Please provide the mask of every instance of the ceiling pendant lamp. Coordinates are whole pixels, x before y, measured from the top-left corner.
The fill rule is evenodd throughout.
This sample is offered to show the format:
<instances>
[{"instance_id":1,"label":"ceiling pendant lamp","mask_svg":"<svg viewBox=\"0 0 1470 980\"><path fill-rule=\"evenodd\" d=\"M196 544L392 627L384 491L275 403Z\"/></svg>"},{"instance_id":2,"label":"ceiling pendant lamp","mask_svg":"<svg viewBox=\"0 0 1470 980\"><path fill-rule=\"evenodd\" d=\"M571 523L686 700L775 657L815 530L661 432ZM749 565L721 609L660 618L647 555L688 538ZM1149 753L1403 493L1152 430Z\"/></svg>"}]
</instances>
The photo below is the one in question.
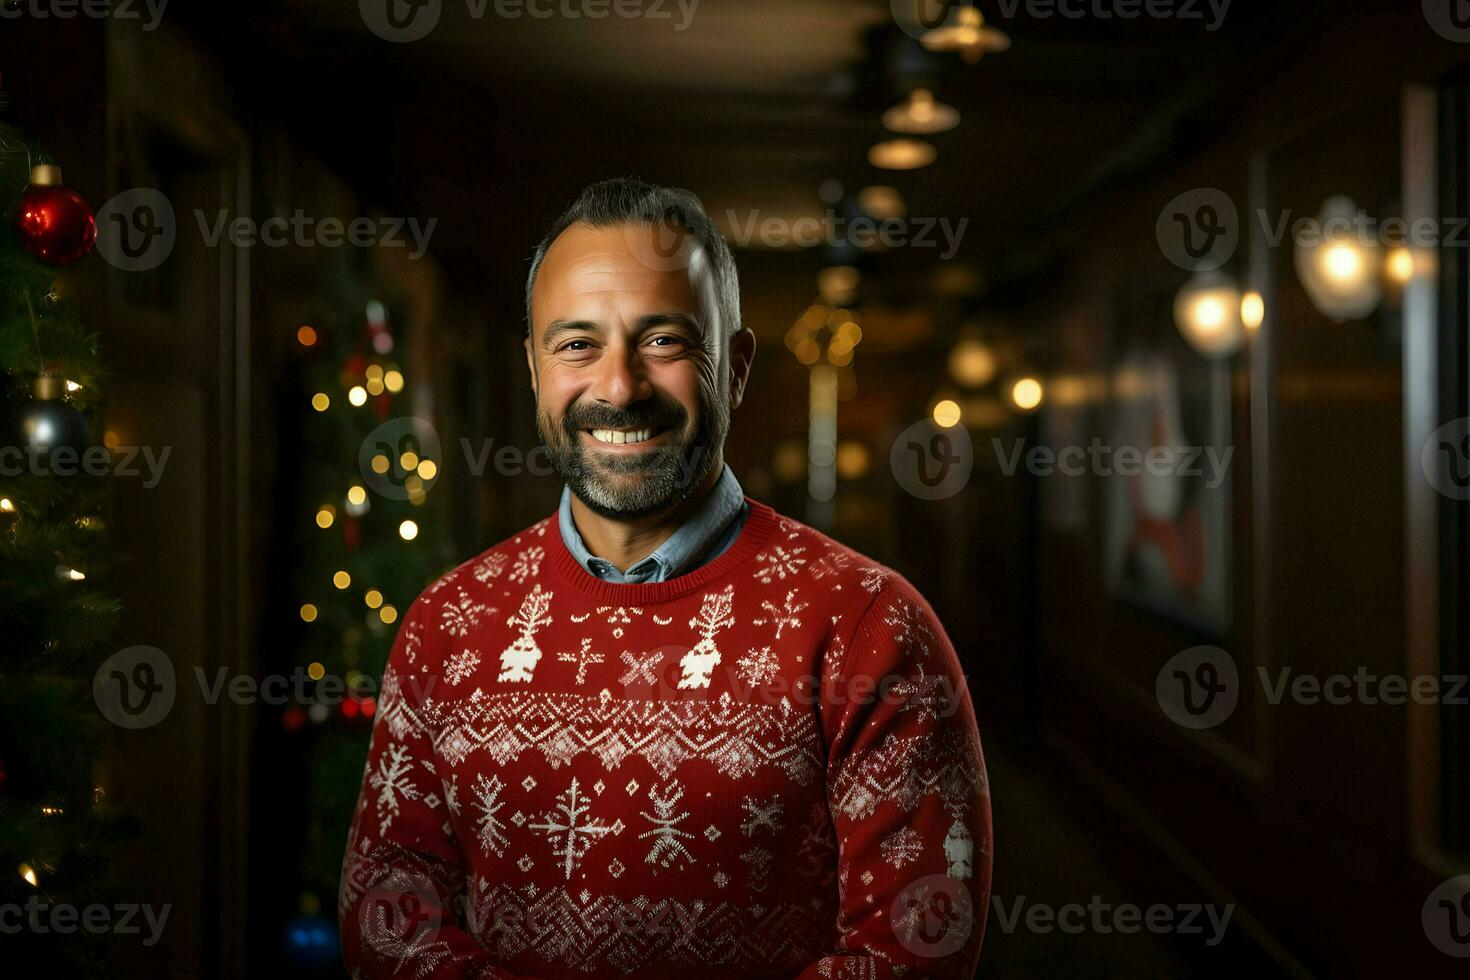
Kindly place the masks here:
<instances>
[{"instance_id":1,"label":"ceiling pendant lamp","mask_svg":"<svg viewBox=\"0 0 1470 980\"><path fill-rule=\"evenodd\" d=\"M923 140L908 138L899 138L876 143L868 150L868 160L875 167L893 170L908 170L920 168L933 162L937 157L937 150L934 145Z\"/></svg>"},{"instance_id":2,"label":"ceiling pendant lamp","mask_svg":"<svg viewBox=\"0 0 1470 980\"><path fill-rule=\"evenodd\" d=\"M967 63L976 63L984 54L1002 52L1010 48L1010 39L1005 33L985 25L983 15L975 6L967 5L954 9L948 22L925 32L920 41L928 50L944 52L958 52Z\"/></svg>"},{"instance_id":3,"label":"ceiling pendant lamp","mask_svg":"<svg viewBox=\"0 0 1470 980\"><path fill-rule=\"evenodd\" d=\"M952 129L959 124L959 112L953 107L937 101L929 90L920 87L913 91L906 100L885 111L882 117L882 124L890 131L908 134L935 134Z\"/></svg>"}]
</instances>

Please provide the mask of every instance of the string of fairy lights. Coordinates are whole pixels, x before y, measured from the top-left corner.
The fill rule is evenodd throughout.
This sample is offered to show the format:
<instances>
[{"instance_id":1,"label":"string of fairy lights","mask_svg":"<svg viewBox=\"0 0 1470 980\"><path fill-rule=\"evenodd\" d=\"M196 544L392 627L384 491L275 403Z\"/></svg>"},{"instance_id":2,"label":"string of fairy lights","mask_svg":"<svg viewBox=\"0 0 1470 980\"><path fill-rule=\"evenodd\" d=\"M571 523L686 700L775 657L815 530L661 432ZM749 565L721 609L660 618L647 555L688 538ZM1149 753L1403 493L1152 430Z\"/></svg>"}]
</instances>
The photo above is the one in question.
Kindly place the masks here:
<instances>
[{"instance_id":1,"label":"string of fairy lights","mask_svg":"<svg viewBox=\"0 0 1470 980\"><path fill-rule=\"evenodd\" d=\"M360 522L374 507L369 475L388 478L413 508L426 503L428 490L439 473L439 465L416 444L378 448L367 460L363 471L345 480L340 491L315 504L312 520L318 532L337 535L343 556L313 596L309 587L296 612L304 624L322 624L327 617L325 607L351 595L361 602L362 618L359 626L345 625L341 652L348 695L339 704L343 716L371 718L376 710L376 700L362 689L371 683L357 666L362 627L385 637L402 615L385 583L370 581L360 567L356 576L349 567L364 542ZM322 388L309 394L310 408L319 415L335 412L369 412L379 424L388 417L393 398L406 390L405 372L389 358L394 344L386 322L386 311L378 300L366 304L366 338L372 355L359 351L349 356L336 377L337 388ZM298 729L307 720L323 723L330 714L320 701L305 710L287 710L281 722L288 730ZM324 336L312 325L301 325L296 332L295 340L304 353L323 347ZM420 521L408 516L396 522L395 531L400 544L415 542L420 536ZM328 675L328 667L321 659L313 659L306 667L307 676L318 682Z\"/></svg>"}]
</instances>

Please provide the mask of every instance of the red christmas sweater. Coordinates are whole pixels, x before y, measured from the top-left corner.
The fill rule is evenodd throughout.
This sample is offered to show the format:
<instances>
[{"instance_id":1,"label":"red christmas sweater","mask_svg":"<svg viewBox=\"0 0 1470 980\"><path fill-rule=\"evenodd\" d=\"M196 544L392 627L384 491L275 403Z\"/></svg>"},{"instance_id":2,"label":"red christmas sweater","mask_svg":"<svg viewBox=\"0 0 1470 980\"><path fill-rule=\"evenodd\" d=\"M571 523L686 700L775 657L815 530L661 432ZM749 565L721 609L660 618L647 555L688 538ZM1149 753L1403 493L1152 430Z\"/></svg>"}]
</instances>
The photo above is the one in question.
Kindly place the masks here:
<instances>
[{"instance_id":1,"label":"red christmas sweater","mask_svg":"<svg viewBox=\"0 0 1470 980\"><path fill-rule=\"evenodd\" d=\"M595 579L565 550L555 514L450 572L425 591L406 614L386 669L361 792L344 861L340 897L342 949L352 977L479 978L972 978L990 899L991 829L987 780L971 701L955 651L931 608L904 577L752 500L739 538L713 562L666 582L621 585Z\"/></svg>"}]
</instances>

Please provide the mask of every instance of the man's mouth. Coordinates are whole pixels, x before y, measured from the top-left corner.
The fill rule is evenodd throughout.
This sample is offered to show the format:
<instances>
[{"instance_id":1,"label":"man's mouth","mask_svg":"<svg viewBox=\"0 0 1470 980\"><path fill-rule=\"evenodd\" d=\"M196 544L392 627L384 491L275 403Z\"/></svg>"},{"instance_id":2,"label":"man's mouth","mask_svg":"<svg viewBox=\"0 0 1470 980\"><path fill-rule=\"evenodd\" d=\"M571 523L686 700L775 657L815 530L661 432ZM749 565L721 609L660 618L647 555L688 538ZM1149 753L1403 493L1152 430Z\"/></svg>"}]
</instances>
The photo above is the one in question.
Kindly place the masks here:
<instances>
[{"instance_id":1,"label":"man's mouth","mask_svg":"<svg viewBox=\"0 0 1470 980\"><path fill-rule=\"evenodd\" d=\"M638 429L619 429L597 428L583 430L599 443L611 445L635 445L651 441L664 433L668 429L653 427L646 427Z\"/></svg>"}]
</instances>

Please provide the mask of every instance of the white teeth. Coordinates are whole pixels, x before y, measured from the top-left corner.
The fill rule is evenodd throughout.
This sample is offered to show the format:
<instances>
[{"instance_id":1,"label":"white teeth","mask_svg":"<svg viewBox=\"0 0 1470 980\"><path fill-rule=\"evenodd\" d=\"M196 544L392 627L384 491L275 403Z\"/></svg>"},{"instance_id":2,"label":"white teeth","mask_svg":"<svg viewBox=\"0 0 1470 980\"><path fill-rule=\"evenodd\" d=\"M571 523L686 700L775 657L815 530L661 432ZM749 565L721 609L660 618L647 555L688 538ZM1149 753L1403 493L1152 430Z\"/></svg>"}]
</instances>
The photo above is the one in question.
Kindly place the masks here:
<instances>
[{"instance_id":1,"label":"white teeth","mask_svg":"<svg viewBox=\"0 0 1470 980\"><path fill-rule=\"evenodd\" d=\"M625 432L617 430L599 429L590 430L594 438L601 442L613 444L629 444L640 443L652 437L652 430L638 430Z\"/></svg>"}]
</instances>

